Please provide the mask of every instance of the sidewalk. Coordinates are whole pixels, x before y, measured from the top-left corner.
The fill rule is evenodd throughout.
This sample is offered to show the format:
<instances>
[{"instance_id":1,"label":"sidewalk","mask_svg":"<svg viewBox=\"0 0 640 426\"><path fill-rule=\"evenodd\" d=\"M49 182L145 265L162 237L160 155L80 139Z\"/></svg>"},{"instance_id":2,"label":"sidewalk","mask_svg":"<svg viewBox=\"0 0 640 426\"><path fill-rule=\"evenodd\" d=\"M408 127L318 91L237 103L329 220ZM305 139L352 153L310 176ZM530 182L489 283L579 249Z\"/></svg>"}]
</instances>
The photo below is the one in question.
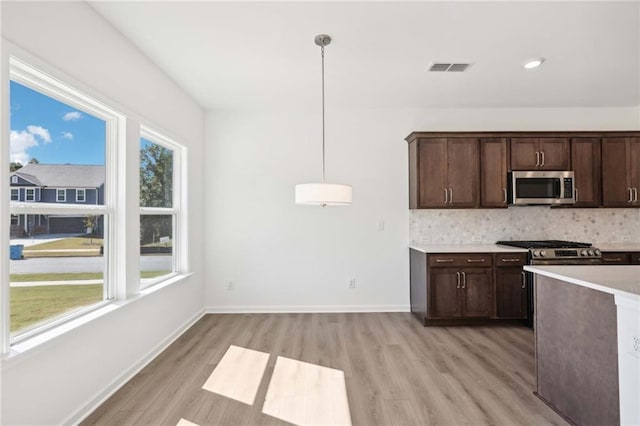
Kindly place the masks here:
<instances>
[{"instance_id":1,"label":"sidewalk","mask_svg":"<svg viewBox=\"0 0 640 426\"><path fill-rule=\"evenodd\" d=\"M92 280L69 280L47 281L21 282L11 282L9 287L28 287L41 286L64 285L79 285L102 284L104 279L94 279Z\"/></svg>"}]
</instances>

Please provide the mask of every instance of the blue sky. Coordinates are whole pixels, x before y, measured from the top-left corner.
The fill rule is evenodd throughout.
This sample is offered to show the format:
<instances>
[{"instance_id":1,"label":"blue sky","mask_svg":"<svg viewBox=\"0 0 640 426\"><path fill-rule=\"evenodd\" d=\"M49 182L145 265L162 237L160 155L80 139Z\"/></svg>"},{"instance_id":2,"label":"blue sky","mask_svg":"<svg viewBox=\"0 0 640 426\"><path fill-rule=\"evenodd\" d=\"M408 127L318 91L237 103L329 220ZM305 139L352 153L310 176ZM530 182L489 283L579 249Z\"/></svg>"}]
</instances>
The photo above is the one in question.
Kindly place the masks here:
<instances>
[{"instance_id":1,"label":"blue sky","mask_svg":"<svg viewBox=\"0 0 640 426\"><path fill-rule=\"evenodd\" d=\"M28 88L11 80L10 87L10 122L11 126L10 145L10 160L26 164L31 158L37 158L42 164L66 164L105 165L105 122L102 120Z\"/></svg>"}]
</instances>

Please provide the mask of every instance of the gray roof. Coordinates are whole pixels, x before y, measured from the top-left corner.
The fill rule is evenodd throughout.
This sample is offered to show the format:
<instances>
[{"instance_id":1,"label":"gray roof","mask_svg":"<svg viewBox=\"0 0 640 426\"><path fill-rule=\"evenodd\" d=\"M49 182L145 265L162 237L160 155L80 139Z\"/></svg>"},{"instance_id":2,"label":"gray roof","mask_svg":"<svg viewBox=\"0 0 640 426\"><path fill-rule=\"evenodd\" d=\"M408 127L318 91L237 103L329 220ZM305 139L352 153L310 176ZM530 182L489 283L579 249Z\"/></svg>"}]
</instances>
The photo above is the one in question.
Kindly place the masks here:
<instances>
[{"instance_id":1,"label":"gray roof","mask_svg":"<svg viewBox=\"0 0 640 426\"><path fill-rule=\"evenodd\" d=\"M105 167L100 165L36 164L28 164L10 174L16 175L41 186L46 187L94 188L97 188L104 184L105 176Z\"/></svg>"}]
</instances>

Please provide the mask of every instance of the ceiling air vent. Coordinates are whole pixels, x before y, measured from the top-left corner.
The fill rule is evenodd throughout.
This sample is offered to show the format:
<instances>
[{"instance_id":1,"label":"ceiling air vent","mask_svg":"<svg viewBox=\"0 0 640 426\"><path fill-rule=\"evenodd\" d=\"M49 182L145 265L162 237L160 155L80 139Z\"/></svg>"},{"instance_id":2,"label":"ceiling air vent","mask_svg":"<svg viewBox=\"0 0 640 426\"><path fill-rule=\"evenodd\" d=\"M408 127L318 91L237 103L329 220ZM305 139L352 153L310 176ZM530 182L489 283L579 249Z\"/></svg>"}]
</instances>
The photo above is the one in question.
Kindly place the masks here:
<instances>
[{"instance_id":1,"label":"ceiling air vent","mask_svg":"<svg viewBox=\"0 0 640 426\"><path fill-rule=\"evenodd\" d=\"M432 63L428 69L429 72L464 72L470 67L471 63Z\"/></svg>"}]
</instances>

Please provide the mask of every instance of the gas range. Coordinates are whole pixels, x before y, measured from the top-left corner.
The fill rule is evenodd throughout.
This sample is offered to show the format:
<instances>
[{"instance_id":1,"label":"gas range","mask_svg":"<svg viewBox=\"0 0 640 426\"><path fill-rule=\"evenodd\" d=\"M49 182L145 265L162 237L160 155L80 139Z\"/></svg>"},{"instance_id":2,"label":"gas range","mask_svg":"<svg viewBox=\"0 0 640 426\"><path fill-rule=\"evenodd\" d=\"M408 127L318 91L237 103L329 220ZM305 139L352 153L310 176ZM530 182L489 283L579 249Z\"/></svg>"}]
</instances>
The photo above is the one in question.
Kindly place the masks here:
<instances>
[{"instance_id":1,"label":"gas range","mask_svg":"<svg viewBox=\"0 0 640 426\"><path fill-rule=\"evenodd\" d=\"M593 246L589 243L555 240L542 240L540 241L498 241L497 244L521 248L529 249L529 263L533 265L561 265L602 264L601 251Z\"/></svg>"}]
</instances>

